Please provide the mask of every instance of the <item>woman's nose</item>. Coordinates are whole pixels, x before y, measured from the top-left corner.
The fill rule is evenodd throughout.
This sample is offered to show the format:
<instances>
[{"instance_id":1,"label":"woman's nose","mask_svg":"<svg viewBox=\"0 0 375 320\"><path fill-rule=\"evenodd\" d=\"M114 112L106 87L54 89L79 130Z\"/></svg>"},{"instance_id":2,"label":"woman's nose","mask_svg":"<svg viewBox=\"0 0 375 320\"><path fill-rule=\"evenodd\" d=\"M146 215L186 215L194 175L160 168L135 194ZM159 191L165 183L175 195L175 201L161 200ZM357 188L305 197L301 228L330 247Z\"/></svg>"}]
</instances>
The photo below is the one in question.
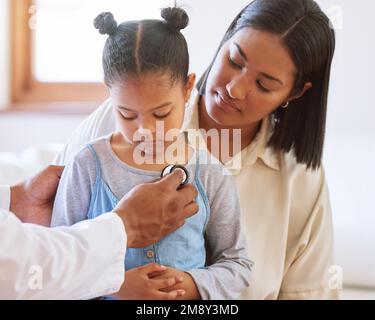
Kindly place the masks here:
<instances>
[{"instance_id":1,"label":"woman's nose","mask_svg":"<svg viewBox=\"0 0 375 320\"><path fill-rule=\"evenodd\" d=\"M237 77L239 78L232 79L226 86L227 91L229 95L232 99L239 100L244 100L247 96L249 93L249 86L248 82L245 78L241 77Z\"/></svg>"}]
</instances>

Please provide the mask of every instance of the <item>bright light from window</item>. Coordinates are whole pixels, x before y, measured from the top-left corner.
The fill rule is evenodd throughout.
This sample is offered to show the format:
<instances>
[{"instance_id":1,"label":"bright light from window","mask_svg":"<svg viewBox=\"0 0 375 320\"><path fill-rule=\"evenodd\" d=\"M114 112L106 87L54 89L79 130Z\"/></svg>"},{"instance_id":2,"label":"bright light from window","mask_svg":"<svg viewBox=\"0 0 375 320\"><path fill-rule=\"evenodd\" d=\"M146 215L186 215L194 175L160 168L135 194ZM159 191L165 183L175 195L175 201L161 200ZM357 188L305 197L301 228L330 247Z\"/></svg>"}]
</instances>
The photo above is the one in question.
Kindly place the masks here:
<instances>
[{"instance_id":1,"label":"bright light from window","mask_svg":"<svg viewBox=\"0 0 375 320\"><path fill-rule=\"evenodd\" d=\"M102 12L108 11L113 13L118 24L127 20L160 18L160 8L173 5L174 1L156 0L34 0L35 7L31 8L30 13L35 15L34 59L34 75L37 80L43 82L101 82L103 78L101 60L103 47L107 36L100 35L93 25L94 18Z\"/></svg>"}]
</instances>

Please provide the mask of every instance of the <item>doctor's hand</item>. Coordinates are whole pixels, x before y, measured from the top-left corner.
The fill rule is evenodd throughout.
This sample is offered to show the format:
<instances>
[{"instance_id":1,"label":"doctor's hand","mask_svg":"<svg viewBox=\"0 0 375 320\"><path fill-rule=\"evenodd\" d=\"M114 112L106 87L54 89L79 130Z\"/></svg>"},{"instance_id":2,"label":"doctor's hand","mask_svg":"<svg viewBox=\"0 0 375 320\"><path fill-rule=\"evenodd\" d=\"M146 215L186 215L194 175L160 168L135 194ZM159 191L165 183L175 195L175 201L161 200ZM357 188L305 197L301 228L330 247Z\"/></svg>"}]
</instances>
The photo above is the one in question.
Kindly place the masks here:
<instances>
[{"instance_id":1,"label":"doctor's hand","mask_svg":"<svg viewBox=\"0 0 375 320\"><path fill-rule=\"evenodd\" d=\"M159 279L155 279L151 278L156 275L162 275L168 268L152 263L147 265L132 269L125 273L125 280L119 292L112 296L118 299L129 300L171 300L183 297L186 291L182 289L172 290L168 288L179 284L185 280L180 277L176 277L172 276L167 278Z\"/></svg>"},{"instance_id":2,"label":"doctor's hand","mask_svg":"<svg viewBox=\"0 0 375 320\"><path fill-rule=\"evenodd\" d=\"M10 211L14 213L22 222L37 224L45 226L49 226L50 225L52 210L57 189L64 167L60 166L49 166L34 177L26 181L15 186L11 187L11 198Z\"/></svg>"},{"instance_id":3,"label":"doctor's hand","mask_svg":"<svg viewBox=\"0 0 375 320\"><path fill-rule=\"evenodd\" d=\"M198 194L196 188L192 185L188 184L180 187L183 177L181 170L176 170L159 181L155 182L142 184L137 186L128 193L124 197L113 211L118 214L123 221L127 235L127 247L145 247L155 243L180 227L184 224L186 219L197 213L199 208L195 200Z\"/></svg>"}]
</instances>

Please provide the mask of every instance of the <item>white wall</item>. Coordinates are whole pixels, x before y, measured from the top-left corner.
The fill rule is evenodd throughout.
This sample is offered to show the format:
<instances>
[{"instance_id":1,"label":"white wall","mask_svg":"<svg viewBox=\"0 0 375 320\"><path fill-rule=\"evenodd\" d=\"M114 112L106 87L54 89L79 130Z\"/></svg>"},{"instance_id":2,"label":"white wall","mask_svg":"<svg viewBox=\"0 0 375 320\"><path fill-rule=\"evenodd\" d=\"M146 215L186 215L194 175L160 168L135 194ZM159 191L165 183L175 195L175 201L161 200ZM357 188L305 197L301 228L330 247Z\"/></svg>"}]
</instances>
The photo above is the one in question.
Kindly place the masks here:
<instances>
[{"instance_id":1,"label":"white wall","mask_svg":"<svg viewBox=\"0 0 375 320\"><path fill-rule=\"evenodd\" d=\"M342 8L343 19L342 22L342 29L336 30L337 40L337 45L332 74L332 80L328 120L328 134L367 134L375 135L375 127L373 123L373 119L375 115L375 111L373 99L373 90L375 66L375 43L373 33L375 25L374 17L375 3L371 0L360 0L356 1L348 0L320 0L327 8L330 5L336 5Z\"/></svg>"},{"instance_id":2,"label":"white wall","mask_svg":"<svg viewBox=\"0 0 375 320\"><path fill-rule=\"evenodd\" d=\"M375 2L370 0L320 0L319 3L329 12L341 15L340 28L336 30L337 43L332 72L328 112L327 133L324 160L330 192L334 221L336 249L336 263L343 267L345 283L358 286L370 286L375 287L375 235L374 231L375 223L375 209L373 204L375 175L375 125L373 124L375 116L375 105L373 101L373 89L375 69L375 42L371 33L375 26L373 14L375 10Z\"/></svg>"},{"instance_id":3,"label":"white wall","mask_svg":"<svg viewBox=\"0 0 375 320\"><path fill-rule=\"evenodd\" d=\"M8 104L9 100L9 15L7 14L9 11L9 4L8 0L0 0L0 109Z\"/></svg>"},{"instance_id":4,"label":"white wall","mask_svg":"<svg viewBox=\"0 0 375 320\"><path fill-rule=\"evenodd\" d=\"M20 152L32 145L36 145L53 142L61 143L65 143L74 129L75 129L84 118L82 115L71 116L67 115L45 115L28 113L30 114L8 113L10 114L0 115L0 151Z\"/></svg>"}]
</instances>

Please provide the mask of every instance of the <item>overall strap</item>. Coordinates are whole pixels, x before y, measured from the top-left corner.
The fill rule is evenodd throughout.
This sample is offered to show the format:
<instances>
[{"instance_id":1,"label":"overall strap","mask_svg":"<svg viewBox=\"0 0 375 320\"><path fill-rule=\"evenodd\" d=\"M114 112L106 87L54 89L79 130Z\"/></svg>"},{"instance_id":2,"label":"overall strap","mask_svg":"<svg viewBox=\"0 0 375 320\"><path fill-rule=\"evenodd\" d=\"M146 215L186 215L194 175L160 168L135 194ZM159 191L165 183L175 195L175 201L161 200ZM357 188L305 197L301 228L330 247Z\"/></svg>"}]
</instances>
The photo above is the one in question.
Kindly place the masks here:
<instances>
[{"instance_id":1,"label":"overall strap","mask_svg":"<svg viewBox=\"0 0 375 320\"><path fill-rule=\"evenodd\" d=\"M101 168L99 159L97 154L94 148L91 144L87 144L86 148L87 147L89 149L93 156L95 160L96 168L96 181L98 181L101 177Z\"/></svg>"}]
</instances>

